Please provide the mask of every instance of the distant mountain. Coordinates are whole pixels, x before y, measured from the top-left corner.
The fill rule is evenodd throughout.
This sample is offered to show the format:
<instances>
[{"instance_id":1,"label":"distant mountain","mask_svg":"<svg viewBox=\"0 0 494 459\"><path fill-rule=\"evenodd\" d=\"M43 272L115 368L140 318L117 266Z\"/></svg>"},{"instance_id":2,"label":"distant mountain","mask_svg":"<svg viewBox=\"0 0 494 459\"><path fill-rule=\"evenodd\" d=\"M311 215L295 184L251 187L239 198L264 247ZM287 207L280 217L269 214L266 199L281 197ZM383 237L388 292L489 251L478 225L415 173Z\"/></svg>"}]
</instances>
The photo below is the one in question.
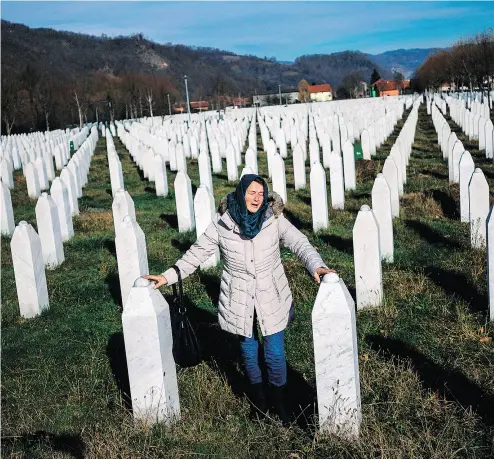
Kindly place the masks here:
<instances>
[{"instance_id":1,"label":"distant mountain","mask_svg":"<svg viewBox=\"0 0 494 459\"><path fill-rule=\"evenodd\" d=\"M421 49L417 48L415 49L401 49L389 51L379 54L372 55L368 54L369 58L380 65L381 67L386 68L394 72L394 71L402 73L406 78L410 78L414 71L426 60L428 56L435 52L443 50L440 48L433 48Z\"/></svg>"}]
</instances>

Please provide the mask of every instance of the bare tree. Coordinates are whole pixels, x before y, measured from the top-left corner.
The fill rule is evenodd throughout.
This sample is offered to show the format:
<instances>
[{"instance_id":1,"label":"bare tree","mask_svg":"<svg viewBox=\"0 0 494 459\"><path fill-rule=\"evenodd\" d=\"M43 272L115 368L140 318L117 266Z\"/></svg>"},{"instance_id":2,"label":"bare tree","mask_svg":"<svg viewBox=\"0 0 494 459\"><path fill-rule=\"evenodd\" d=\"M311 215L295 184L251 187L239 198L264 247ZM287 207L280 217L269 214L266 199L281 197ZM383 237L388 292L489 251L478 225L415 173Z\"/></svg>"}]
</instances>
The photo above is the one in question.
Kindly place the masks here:
<instances>
[{"instance_id":1,"label":"bare tree","mask_svg":"<svg viewBox=\"0 0 494 459\"><path fill-rule=\"evenodd\" d=\"M153 117L153 93L151 88L148 88L147 91L146 96L149 106L150 116Z\"/></svg>"}]
</instances>

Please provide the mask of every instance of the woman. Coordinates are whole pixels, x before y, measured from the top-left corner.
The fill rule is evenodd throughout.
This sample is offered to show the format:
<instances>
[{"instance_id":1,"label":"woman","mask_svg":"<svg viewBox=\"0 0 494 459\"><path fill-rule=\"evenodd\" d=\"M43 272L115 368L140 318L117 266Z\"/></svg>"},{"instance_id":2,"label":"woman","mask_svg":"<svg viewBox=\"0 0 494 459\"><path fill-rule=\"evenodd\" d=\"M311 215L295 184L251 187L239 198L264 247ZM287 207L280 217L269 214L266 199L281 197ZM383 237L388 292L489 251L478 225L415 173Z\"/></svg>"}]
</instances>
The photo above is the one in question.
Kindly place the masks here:
<instances>
[{"instance_id":1,"label":"woman","mask_svg":"<svg viewBox=\"0 0 494 459\"><path fill-rule=\"evenodd\" d=\"M305 236L283 216L283 200L275 193L268 194L268 188L264 180L258 175L248 174L242 177L236 189L220 202L217 221L213 221L206 230L176 264L180 270L182 278L189 276L219 248L224 262L224 269L221 279L218 312L219 323L222 329L240 337L240 347L251 389L251 396L256 407L263 413L268 409L263 387L262 376L258 361L258 345L256 319L263 336L264 350L268 379L275 411L285 424L289 421L283 399L283 391L286 384L287 370L284 346L284 331L293 316L293 300L280 257L280 241L298 256L316 282L320 284L320 276L333 271L327 268L320 256ZM172 284L178 281L176 271L172 268L160 275L143 276L155 283L154 288Z\"/></svg>"}]
</instances>

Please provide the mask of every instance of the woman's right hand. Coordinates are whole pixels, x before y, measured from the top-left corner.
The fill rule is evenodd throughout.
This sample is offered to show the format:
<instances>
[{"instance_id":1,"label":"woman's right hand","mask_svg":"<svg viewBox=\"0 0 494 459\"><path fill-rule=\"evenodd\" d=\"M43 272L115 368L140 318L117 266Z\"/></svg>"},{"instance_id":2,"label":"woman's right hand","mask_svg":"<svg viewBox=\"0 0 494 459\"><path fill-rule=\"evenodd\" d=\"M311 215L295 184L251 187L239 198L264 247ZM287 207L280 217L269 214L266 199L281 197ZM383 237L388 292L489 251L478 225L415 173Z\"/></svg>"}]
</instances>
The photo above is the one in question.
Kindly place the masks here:
<instances>
[{"instance_id":1,"label":"woman's right hand","mask_svg":"<svg viewBox=\"0 0 494 459\"><path fill-rule=\"evenodd\" d=\"M142 276L142 277L151 281L155 282L154 287L154 289L158 289L162 286L167 284L167 280L164 275L159 274L161 275L148 275Z\"/></svg>"}]
</instances>

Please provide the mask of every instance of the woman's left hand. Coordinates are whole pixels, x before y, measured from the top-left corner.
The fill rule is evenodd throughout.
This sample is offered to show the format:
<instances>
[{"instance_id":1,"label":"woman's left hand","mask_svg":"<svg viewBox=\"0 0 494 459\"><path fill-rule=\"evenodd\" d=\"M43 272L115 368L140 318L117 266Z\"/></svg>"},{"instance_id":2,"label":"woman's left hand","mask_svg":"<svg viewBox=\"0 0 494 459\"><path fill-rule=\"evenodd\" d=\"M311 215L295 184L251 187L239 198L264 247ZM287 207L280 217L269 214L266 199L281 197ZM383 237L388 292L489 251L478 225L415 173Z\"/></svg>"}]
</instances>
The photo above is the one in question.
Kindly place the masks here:
<instances>
[{"instance_id":1,"label":"woman's left hand","mask_svg":"<svg viewBox=\"0 0 494 459\"><path fill-rule=\"evenodd\" d=\"M313 276L317 284L320 284L321 280L321 276L330 273L336 273L336 271L334 270L322 267L320 267L316 269Z\"/></svg>"}]
</instances>

